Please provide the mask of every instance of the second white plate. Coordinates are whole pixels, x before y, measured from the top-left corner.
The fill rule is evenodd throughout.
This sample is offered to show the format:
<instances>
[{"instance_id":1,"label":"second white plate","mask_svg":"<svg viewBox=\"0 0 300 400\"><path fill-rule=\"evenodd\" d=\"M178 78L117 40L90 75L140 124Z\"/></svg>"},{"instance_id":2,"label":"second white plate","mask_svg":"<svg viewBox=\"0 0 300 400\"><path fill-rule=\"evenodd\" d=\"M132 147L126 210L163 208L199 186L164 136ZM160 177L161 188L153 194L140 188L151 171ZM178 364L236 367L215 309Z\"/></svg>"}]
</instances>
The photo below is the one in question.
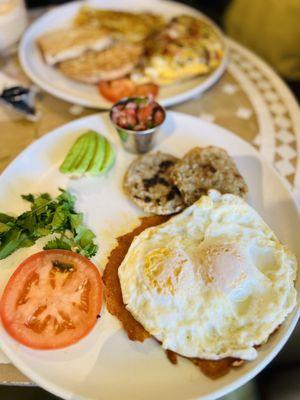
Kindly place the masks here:
<instances>
[{"instance_id":1,"label":"second white plate","mask_svg":"<svg viewBox=\"0 0 300 400\"><path fill-rule=\"evenodd\" d=\"M19 55L22 67L31 80L43 89L53 95L66 101L88 107L104 109L110 109L111 103L104 99L98 92L96 85L88 85L74 81L65 77L56 69L47 65L43 59L39 50L36 44L36 39L45 32L58 28L64 27L70 24L83 2L75 2L56 8L35 21L25 33L20 44ZM188 6L170 1L153 0L149 1L145 0L87 0L86 3L97 8L122 10L138 12L141 11L147 11L163 15L167 20L176 15L185 14L190 14L199 15L216 29L219 34L224 46L225 54L221 63L218 68L209 75L188 80L179 84L169 86L160 89L158 100L163 106L171 106L187 100L201 93L213 85L222 76L227 64L227 53L225 41L218 27L210 20L196 10Z\"/></svg>"}]
</instances>

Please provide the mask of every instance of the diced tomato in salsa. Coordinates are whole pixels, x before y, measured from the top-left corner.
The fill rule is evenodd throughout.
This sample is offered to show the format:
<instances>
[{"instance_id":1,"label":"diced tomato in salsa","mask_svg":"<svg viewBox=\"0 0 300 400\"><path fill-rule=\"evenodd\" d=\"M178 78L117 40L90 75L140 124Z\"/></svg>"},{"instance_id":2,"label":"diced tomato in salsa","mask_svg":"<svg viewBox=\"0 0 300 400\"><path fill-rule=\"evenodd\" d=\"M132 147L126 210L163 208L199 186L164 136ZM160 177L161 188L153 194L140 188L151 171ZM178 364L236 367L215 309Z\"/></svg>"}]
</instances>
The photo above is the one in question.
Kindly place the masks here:
<instances>
[{"instance_id":1,"label":"diced tomato in salsa","mask_svg":"<svg viewBox=\"0 0 300 400\"><path fill-rule=\"evenodd\" d=\"M115 124L122 128L127 129L138 131L150 129L161 124L163 122L165 115L163 110L161 106L150 97L141 98L137 97L135 98L131 98L125 102L121 102L112 108L112 119Z\"/></svg>"}]
</instances>

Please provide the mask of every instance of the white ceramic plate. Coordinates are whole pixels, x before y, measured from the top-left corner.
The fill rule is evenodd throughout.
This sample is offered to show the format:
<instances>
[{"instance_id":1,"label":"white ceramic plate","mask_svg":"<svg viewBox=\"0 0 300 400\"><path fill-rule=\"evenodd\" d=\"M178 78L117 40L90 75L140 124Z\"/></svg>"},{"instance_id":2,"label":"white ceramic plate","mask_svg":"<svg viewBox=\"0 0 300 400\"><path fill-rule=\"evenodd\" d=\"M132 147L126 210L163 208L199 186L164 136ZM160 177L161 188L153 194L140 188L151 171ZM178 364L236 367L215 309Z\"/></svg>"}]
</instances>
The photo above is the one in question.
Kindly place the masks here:
<instances>
[{"instance_id":1,"label":"white ceramic plate","mask_svg":"<svg viewBox=\"0 0 300 400\"><path fill-rule=\"evenodd\" d=\"M0 341L3 351L22 372L42 387L66 399L151 400L155 399L174 400L201 399L214 399L235 389L254 376L271 361L287 340L295 325L298 317L298 309L294 311L280 328L259 351L258 358L218 380L209 380L192 363L182 359L177 366L170 364L160 346L152 339L142 344L129 341L117 319L104 310L101 318L92 332L84 339L69 348L53 351L34 351L24 347L9 337L0 324ZM115 238L133 228L138 222L139 211L122 193L121 185L124 172L133 157L121 148L117 135L109 123L107 116L93 115L70 123L59 128L30 145L6 170L0 178L0 211L18 213L24 210L25 202L20 199L19 194L46 191L56 195L58 187L69 188L77 197L77 208L84 213L86 222L96 232L99 243L99 253L94 260L103 271L107 256L116 243ZM272 227L280 239L285 243L300 257L300 249L297 245L300 226L298 213L294 202L283 182L274 169L264 162L250 145L220 127L183 114L169 113L161 132L159 149L180 156L194 146L216 145L225 148L234 158L250 189L249 201ZM118 161L108 177L70 180L58 172L58 168L71 144L83 129L94 129L106 135L115 144ZM20 250L1 262L0 273L0 292L17 265L27 256L43 248L42 238L34 247ZM297 287L300 292L300 281L298 276Z\"/></svg>"},{"instance_id":2,"label":"white ceramic plate","mask_svg":"<svg viewBox=\"0 0 300 400\"><path fill-rule=\"evenodd\" d=\"M36 39L45 32L70 24L72 19L76 14L83 2L75 2L58 7L44 15L31 25L24 35L20 45L19 52L20 59L23 69L30 79L43 89L53 95L67 101L84 106L105 109L111 108L111 104L100 95L95 85L90 85L79 83L65 77L53 67L48 66L44 61L36 44ZM216 70L210 74L204 77L198 77L179 84L161 88L158 100L163 106L170 106L187 100L201 93L210 87L218 80L225 70L227 63L227 49L221 32L213 22L192 8L182 4L169 1L153 0L149 1L145 0L89 0L85 2L95 7L102 8L132 11L148 11L164 15L168 19L180 14L192 14L200 16L216 28L224 45L225 55L222 62Z\"/></svg>"}]
</instances>

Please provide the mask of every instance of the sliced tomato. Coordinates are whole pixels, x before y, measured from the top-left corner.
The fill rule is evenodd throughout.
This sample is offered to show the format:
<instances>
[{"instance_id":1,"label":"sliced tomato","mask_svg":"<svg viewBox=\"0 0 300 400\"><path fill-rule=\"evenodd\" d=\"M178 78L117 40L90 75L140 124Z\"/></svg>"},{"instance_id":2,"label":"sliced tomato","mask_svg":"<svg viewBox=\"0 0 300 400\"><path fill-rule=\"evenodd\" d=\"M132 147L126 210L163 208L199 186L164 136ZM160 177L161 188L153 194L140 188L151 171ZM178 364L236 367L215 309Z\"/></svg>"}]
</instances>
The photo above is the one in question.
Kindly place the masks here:
<instances>
[{"instance_id":1,"label":"sliced tomato","mask_svg":"<svg viewBox=\"0 0 300 400\"><path fill-rule=\"evenodd\" d=\"M125 97L138 96L148 96L150 93L154 97L156 97L158 93L158 86L153 84L136 85L133 81L128 78L119 79L110 81L104 81L100 82L98 86L100 94L105 98L110 101L114 103Z\"/></svg>"},{"instance_id":2,"label":"sliced tomato","mask_svg":"<svg viewBox=\"0 0 300 400\"><path fill-rule=\"evenodd\" d=\"M99 90L101 95L108 100L112 102L116 102L122 98L131 96L135 89L135 85L130 79L124 78L125 79L120 79L109 81L101 81L99 84Z\"/></svg>"},{"instance_id":3,"label":"sliced tomato","mask_svg":"<svg viewBox=\"0 0 300 400\"><path fill-rule=\"evenodd\" d=\"M103 292L101 276L96 266L86 258L74 252L63 250L46 250L31 256L21 263L9 280L1 298L0 309L0 314L4 328L15 339L26 346L36 349L55 349L68 346L76 342L89 333L97 321L97 317L101 309Z\"/></svg>"},{"instance_id":4,"label":"sliced tomato","mask_svg":"<svg viewBox=\"0 0 300 400\"><path fill-rule=\"evenodd\" d=\"M143 85L138 85L136 86L136 90L134 94L136 96L146 97L150 95L152 95L154 99L155 98L157 97L159 91L159 87L157 85L153 84L141 84Z\"/></svg>"}]
</instances>

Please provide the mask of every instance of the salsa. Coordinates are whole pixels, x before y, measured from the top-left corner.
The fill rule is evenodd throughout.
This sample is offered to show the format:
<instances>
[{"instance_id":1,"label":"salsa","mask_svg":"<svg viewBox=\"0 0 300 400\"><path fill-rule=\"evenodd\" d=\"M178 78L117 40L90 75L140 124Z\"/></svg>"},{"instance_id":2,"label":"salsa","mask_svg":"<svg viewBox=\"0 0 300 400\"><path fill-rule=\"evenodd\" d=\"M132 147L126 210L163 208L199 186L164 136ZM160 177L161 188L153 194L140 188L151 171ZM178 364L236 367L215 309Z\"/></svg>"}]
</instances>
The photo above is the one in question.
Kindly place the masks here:
<instances>
[{"instance_id":1,"label":"salsa","mask_svg":"<svg viewBox=\"0 0 300 400\"><path fill-rule=\"evenodd\" d=\"M140 131L144 130L151 129L159 125L163 122L165 117L165 113L162 107L150 97L135 97L131 98L121 101L112 107L111 116L113 122L120 128L132 130L136 131Z\"/></svg>"}]
</instances>

